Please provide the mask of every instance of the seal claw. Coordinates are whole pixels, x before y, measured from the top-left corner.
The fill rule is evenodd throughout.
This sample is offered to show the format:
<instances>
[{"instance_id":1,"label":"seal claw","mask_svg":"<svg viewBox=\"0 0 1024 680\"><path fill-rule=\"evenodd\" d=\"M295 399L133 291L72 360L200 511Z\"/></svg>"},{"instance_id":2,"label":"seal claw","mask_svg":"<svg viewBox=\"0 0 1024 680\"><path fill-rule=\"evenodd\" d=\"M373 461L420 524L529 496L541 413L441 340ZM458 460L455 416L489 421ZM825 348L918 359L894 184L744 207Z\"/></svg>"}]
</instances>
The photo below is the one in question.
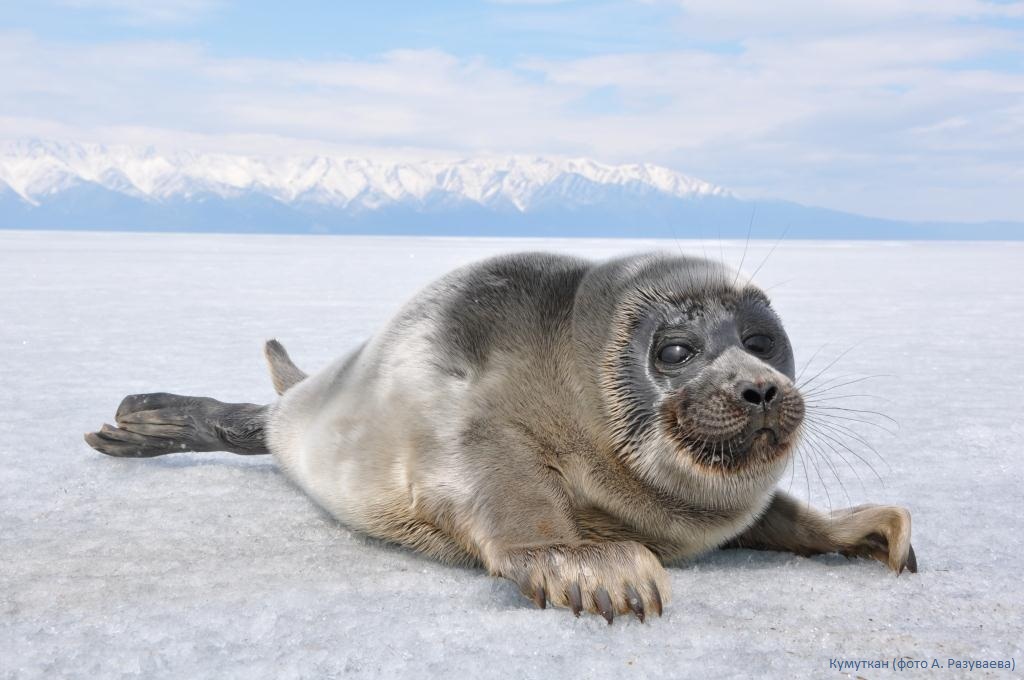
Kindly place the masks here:
<instances>
[{"instance_id":1,"label":"seal claw","mask_svg":"<svg viewBox=\"0 0 1024 680\"><path fill-rule=\"evenodd\" d=\"M594 597L595 603L600 613L605 619L610 626L613 622L615 613L608 591L603 587L598 587L594 593Z\"/></svg>"},{"instance_id":2,"label":"seal claw","mask_svg":"<svg viewBox=\"0 0 1024 680\"><path fill-rule=\"evenodd\" d=\"M901 573L905 567L911 573L918 573L918 567L916 555L912 545L908 547L908 553L905 561L899 572Z\"/></svg>"},{"instance_id":3,"label":"seal claw","mask_svg":"<svg viewBox=\"0 0 1024 680\"><path fill-rule=\"evenodd\" d=\"M663 604L661 595L656 583L652 581L650 585L651 588L653 601L657 615L660 617L663 615Z\"/></svg>"},{"instance_id":4,"label":"seal claw","mask_svg":"<svg viewBox=\"0 0 1024 680\"><path fill-rule=\"evenodd\" d=\"M909 549L907 566L911 573L918 573L918 565L916 555L914 550L912 546L910 546Z\"/></svg>"},{"instance_id":5,"label":"seal claw","mask_svg":"<svg viewBox=\"0 0 1024 680\"><path fill-rule=\"evenodd\" d=\"M579 617L583 609L582 602L582 596L579 583L574 583L569 587L568 598L572 612L573 612L574 616Z\"/></svg>"},{"instance_id":6,"label":"seal claw","mask_svg":"<svg viewBox=\"0 0 1024 680\"><path fill-rule=\"evenodd\" d=\"M643 601L636 589L631 585L627 585L626 590L626 601L630 609L634 613L641 623L645 623L645 610Z\"/></svg>"}]
</instances>

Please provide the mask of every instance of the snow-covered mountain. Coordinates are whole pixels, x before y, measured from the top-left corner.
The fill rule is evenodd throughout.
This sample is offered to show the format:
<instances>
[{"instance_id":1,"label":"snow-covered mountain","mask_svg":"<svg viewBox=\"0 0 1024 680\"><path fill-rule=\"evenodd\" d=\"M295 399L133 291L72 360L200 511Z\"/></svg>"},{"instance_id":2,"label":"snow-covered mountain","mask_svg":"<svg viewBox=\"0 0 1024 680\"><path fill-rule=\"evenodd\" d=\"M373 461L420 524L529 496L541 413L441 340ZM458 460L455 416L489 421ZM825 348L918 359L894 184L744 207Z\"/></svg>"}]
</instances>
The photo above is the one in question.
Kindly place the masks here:
<instances>
[{"instance_id":1,"label":"snow-covered mountain","mask_svg":"<svg viewBox=\"0 0 1024 680\"><path fill-rule=\"evenodd\" d=\"M387 161L324 155L266 157L190 152L161 153L156 149L32 140L0 143L0 228L316 233L626 236L685 238L746 237L756 214L753 236L775 238L785 231L791 238L1023 238L1024 225L1013 223L974 225L902 223L776 201L749 202L716 185L652 164L608 165L591 160L548 157L495 157L458 160Z\"/></svg>"},{"instance_id":2,"label":"snow-covered mountain","mask_svg":"<svg viewBox=\"0 0 1024 680\"><path fill-rule=\"evenodd\" d=\"M587 204L600 201L604 191L614 190L679 197L728 195L724 189L658 166L643 164L611 166L584 159L561 159L538 157L479 158L454 161L382 162L367 159L329 156L264 158L248 156L182 152L164 155L151 148L61 143L35 140L10 143L0 149L0 180L31 205L39 206L51 197L80 185L94 185L111 191L156 202L189 199L208 194L230 199L252 192L285 204L310 203L352 210L376 210L395 203L424 208L438 203L466 201L487 207L512 208L523 213L540 203L556 199L572 204Z\"/></svg>"}]
</instances>

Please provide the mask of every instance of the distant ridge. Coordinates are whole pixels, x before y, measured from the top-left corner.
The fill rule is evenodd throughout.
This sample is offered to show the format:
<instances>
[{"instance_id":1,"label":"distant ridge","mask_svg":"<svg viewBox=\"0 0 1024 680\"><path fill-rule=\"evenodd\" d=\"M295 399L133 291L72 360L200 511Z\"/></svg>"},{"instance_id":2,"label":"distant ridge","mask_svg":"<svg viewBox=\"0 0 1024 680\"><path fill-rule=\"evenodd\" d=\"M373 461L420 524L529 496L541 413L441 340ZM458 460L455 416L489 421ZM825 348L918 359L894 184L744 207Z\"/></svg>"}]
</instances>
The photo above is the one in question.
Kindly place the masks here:
<instances>
[{"instance_id":1,"label":"distant ridge","mask_svg":"<svg viewBox=\"0 0 1024 680\"><path fill-rule=\"evenodd\" d=\"M588 200L587 186L625 188L639 193L654 192L672 196L728 195L723 188L650 164L609 166L585 159L559 159L517 156L494 159L483 158L454 161L381 162L367 159L330 156L259 158L248 156L183 152L163 155L150 148L63 143L34 140L7 144L0 152L0 180L27 201L37 206L53 195L82 184L93 184L118 193L158 201L212 194L228 199L247 192L259 193L286 204L306 202L356 210L375 210L390 204L403 203L425 207L444 200L462 200L493 207L511 207L522 212L555 194L574 203Z\"/></svg>"},{"instance_id":2,"label":"distant ridge","mask_svg":"<svg viewBox=\"0 0 1024 680\"><path fill-rule=\"evenodd\" d=\"M0 228L23 228L240 232L617 236L686 237L745 237L755 205L721 187L653 164L608 165L587 159L518 156L447 161L385 161L325 155L266 157L191 152L162 153L150 148L27 140L0 144ZM755 235L776 236L786 229L792 238L1023 238L1024 225L1011 223L959 224L915 224L875 219L777 201L757 201Z\"/></svg>"}]
</instances>

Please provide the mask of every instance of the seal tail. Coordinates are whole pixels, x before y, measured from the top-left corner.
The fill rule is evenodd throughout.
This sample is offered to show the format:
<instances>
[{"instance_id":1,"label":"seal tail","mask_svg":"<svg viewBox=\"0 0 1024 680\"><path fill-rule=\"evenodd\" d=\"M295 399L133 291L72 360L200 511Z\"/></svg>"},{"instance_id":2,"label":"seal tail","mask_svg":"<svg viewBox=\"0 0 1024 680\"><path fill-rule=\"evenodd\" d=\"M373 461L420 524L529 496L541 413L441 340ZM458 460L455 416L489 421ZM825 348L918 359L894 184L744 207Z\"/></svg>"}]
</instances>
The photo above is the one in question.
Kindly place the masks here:
<instances>
[{"instance_id":1,"label":"seal tail","mask_svg":"<svg viewBox=\"0 0 1024 680\"><path fill-rule=\"evenodd\" d=\"M281 396L289 389L306 378L307 374L298 368L293 362L282 344L275 339L271 339L265 343L264 353L269 366L271 376L276 392Z\"/></svg>"}]
</instances>

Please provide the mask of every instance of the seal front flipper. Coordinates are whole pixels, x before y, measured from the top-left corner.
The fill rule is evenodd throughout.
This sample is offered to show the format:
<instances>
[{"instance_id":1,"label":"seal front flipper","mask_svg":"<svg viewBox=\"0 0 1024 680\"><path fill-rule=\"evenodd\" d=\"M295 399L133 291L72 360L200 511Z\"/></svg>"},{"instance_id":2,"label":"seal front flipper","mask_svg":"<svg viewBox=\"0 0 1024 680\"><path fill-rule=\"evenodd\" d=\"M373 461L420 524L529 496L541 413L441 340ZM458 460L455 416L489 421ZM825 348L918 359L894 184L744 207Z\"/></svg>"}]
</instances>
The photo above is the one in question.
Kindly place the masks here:
<instances>
[{"instance_id":1,"label":"seal front flipper","mask_svg":"<svg viewBox=\"0 0 1024 680\"><path fill-rule=\"evenodd\" d=\"M616 614L634 613L642 623L648 613L662 614L663 605L670 598L670 584L667 572L653 553L642 544L631 542L611 542L544 545L503 550L496 558L484 559L491 574L514 580L524 595L544 609L546 599L556 606L570 608L577 617L583 610L603 616L610 625Z\"/></svg>"},{"instance_id":2,"label":"seal front flipper","mask_svg":"<svg viewBox=\"0 0 1024 680\"><path fill-rule=\"evenodd\" d=\"M816 510L778 490L766 511L749 529L728 543L725 547L787 551L806 556L825 553L836 552L852 557L869 557L885 564L898 575L906 570L916 574L918 567L915 553L911 544L911 517L908 510L899 506L864 505L838 510L829 515Z\"/></svg>"},{"instance_id":3,"label":"seal front flipper","mask_svg":"<svg viewBox=\"0 0 1024 680\"><path fill-rule=\"evenodd\" d=\"M115 416L117 427L104 424L99 431L86 434L85 441L96 450L115 457L144 458L189 451L196 452L224 451L245 455L269 454L265 440L267 405L224 403L208 397L195 397L161 393L128 395L121 402Z\"/></svg>"},{"instance_id":4,"label":"seal front flipper","mask_svg":"<svg viewBox=\"0 0 1024 680\"><path fill-rule=\"evenodd\" d=\"M651 613L660 615L671 594L669 576L656 555L644 545L628 540L600 542L585 540L555 490L545 484L543 475L537 475L530 485L514 484L515 494L506 491L514 486L497 481L496 487L481 489L474 520L473 542L484 565L492 575L506 578L516 583L523 594L542 608L548 603L570 609L577 617L583 610L603 616L610 624L615 615L633 613L642 621Z\"/></svg>"}]
</instances>

